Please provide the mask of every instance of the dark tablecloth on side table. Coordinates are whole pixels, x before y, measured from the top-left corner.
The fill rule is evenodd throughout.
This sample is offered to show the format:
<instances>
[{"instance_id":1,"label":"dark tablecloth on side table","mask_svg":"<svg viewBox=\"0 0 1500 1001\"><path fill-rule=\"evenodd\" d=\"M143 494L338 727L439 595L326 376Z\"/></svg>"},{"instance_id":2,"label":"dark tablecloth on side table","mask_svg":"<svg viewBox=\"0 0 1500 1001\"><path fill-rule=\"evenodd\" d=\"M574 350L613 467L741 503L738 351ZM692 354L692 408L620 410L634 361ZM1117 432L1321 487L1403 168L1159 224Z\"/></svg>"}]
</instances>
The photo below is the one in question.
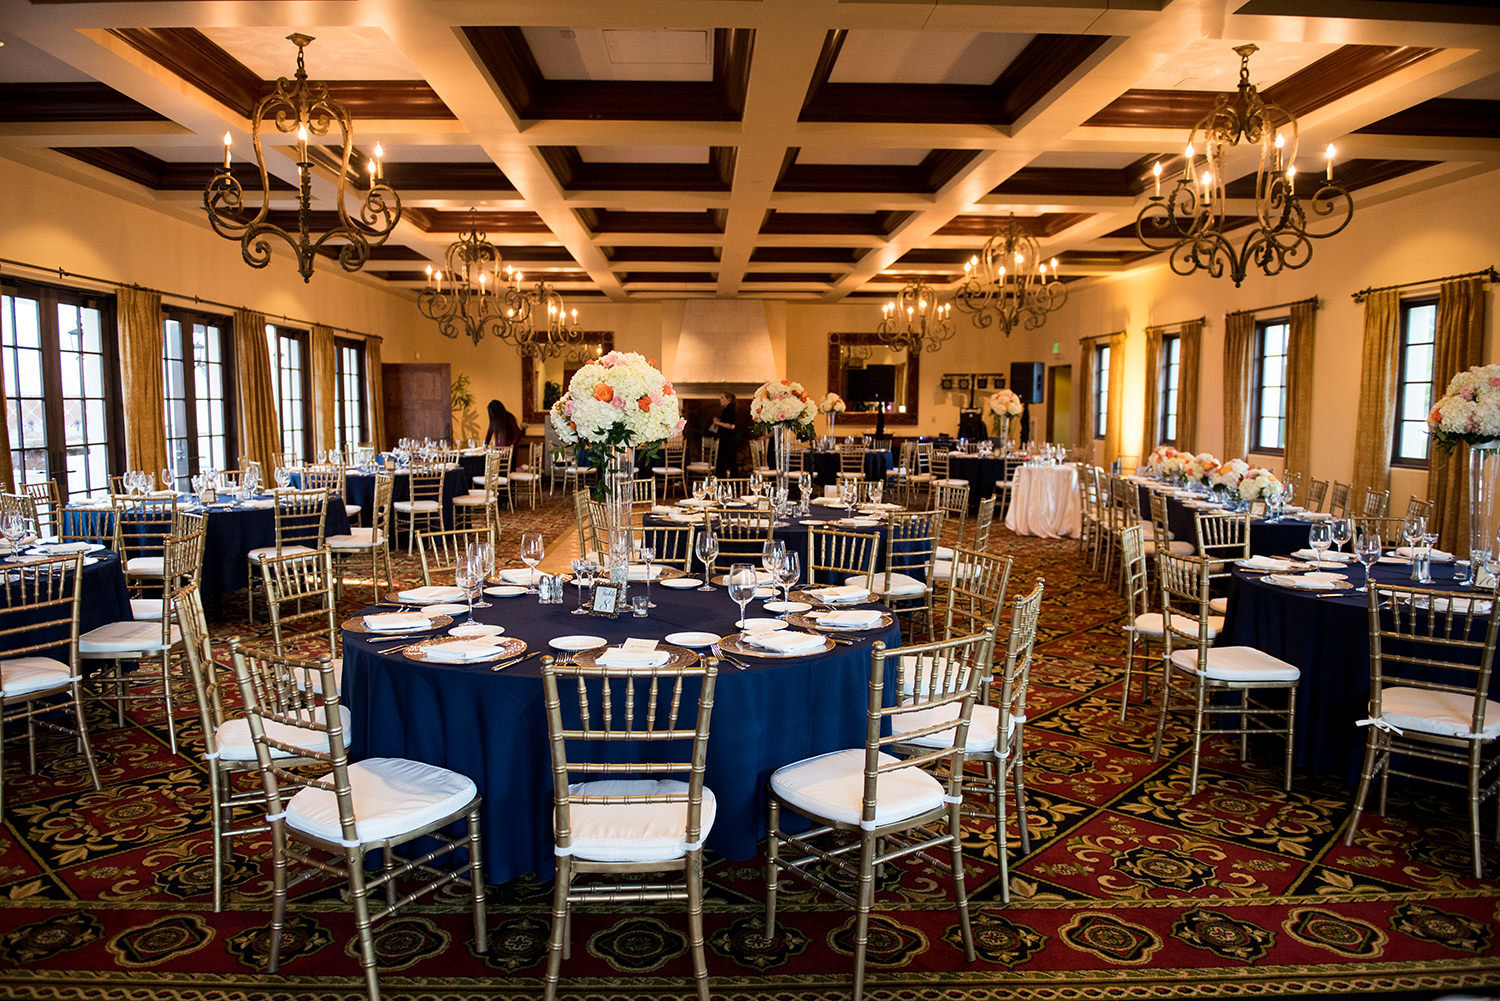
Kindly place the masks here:
<instances>
[{"instance_id":1,"label":"dark tablecloth on side table","mask_svg":"<svg viewBox=\"0 0 1500 1001\"><path fill-rule=\"evenodd\" d=\"M345 478L345 498L348 503L361 505L364 524L368 524L373 512L375 473L348 472ZM462 464L446 470L443 480L441 501L443 508L444 527L453 528L453 501L455 497L467 493L472 487L472 476ZM394 473L392 484L392 501L402 501L408 499L410 494L409 475L404 471ZM482 467L483 456L480 460L480 476L483 472ZM394 531L395 522L393 518L392 527Z\"/></svg>"},{"instance_id":2,"label":"dark tablecloth on side table","mask_svg":"<svg viewBox=\"0 0 1500 1001\"><path fill-rule=\"evenodd\" d=\"M1253 554L1272 556L1285 556L1308 546L1308 523L1284 516L1279 522L1255 517L1251 522L1251 545ZM1168 527L1174 539L1194 543L1196 539L1195 515L1197 511L1174 497L1167 497ZM1140 485L1141 517L1150 520L1150 492L1148 486Z\"/></svg>"},{"instance_id":3,"label":"dark tablecloth on side table","mask_svg":"<svg viewBox=\"0 0 1500 1001\"><path fill-rule=\"evenodd\" d=\"M822 487L837 483L837 475L841 470L841 455L837 452L820 452L810 451L806 454L811 463L814 475L814 482ZM894 465L892 454L888 449L871 449L865 451L863 462L863 476L866 481L882 481L888 472Z\"/></svg>"},{"instance_id":4,"label":"dark tablecloth on side table","mask_svg":"<svg viewBox=\"0 0 1500 1001\"><path fill-rule=\"evenodd\" d=\"M969 485L970 510L976 511L980 502L994 493L994 486L997 481L1013 479L1014 468L1027 462L1024 457L981 456L950 453L948 459L949 478L966 480Z\"/></svg>"}]
</instances>

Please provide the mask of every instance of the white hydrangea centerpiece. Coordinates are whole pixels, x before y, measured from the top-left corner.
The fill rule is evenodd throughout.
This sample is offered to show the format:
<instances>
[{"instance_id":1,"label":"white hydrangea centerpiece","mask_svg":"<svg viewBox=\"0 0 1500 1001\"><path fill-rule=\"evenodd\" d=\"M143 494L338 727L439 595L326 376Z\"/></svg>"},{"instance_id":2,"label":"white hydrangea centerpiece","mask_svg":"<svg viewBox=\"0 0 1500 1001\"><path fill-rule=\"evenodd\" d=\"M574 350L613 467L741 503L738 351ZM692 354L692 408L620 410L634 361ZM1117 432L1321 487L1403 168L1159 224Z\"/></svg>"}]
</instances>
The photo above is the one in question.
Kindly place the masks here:
<instances>
[{"instance_id":1,"label":"white hydrangea centerpiece","mask_svg":"<svg viewBox=\"0 0 1500 1001\"><path fill-rule=\"evenodd\" d=\"M786 427L801 440L810 440L813 435L813 423L819 408L800 383L787 380L772 380L759 386L751 399L750 410L753 434L766 434L778 425Z\"/></svg>"},{"instance_id":2,"label":"white hydrangea centerpiece","mask_svg":"<svg viewBox=\"0 0 1500 1001\"><path fill-rule=\"evenodd\" d=\"M646 465L665 440L681 433L685 423L672 384L654 364L638 353L612 351L578 369L569 384L567 392L552 406L549 419L560 440L568 444L589 446L589 458L602 474L610 453L630 448L645 452L636 462Z\"/></svg>"},{"instance_id":3,"label":"white hydrangea centerpiece","mask_svg":"<svg viewBox=\"0 0 1500 1001\"><path fill-rule=\"evenodd\" d=\"M838 393L829 392L819 402L817 408L819 413L830 414L844 413L847 407L845 402Z\"/></svg>"},{"instance_id":4,"label":"white hydrangea centerpiece","mask_svg":"<svg viewBox=\"0 0 1500 1001\"><path fill-rule=\"evenodd\" d=\"M1285 487L1276 475L1264 467L1252 467L1245 470L1239 479L1236 488L1238 496L1241 500L1248 502L1257 500L1271 502L1285 495Z\"/></svg>"},{"instance_id":5,"label":"white hydrangea centerpiece","mask_svg":"<svg viewBox=\"0 0 1500 1001\"><path fill-rule=\"evenodd\" d=\"M1022 413L1023 405L1018 395L1010 389L1001 389L990 395L987 401L987 408L992 417L992 425L997 435L1004 435L1011 418L1018 416Z\"/></svg>"},{"instance_id":6,"label":"white hydrangea centerpiece","mask_svg":"<svg viewBox=\"0 0 1500 1001\"><path fill-rule=\"evenodd\" d=\"M1462 441L1474 446L1500 441L1500 363L1473 367L1454 376L1448 385L1443 396L1435 403L1427 418L1430 433L1440 447L1450 450Z\"/></svg>"}]
</instances>

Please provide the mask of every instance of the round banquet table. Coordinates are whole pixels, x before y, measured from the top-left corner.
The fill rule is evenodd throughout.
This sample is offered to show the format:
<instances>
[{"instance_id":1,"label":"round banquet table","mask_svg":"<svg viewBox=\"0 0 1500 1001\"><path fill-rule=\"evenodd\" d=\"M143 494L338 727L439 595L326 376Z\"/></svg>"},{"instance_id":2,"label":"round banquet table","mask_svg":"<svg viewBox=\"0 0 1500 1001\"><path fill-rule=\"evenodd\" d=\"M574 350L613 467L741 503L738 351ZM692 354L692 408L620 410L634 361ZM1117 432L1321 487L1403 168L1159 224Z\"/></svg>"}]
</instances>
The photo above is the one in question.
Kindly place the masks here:
<instances>
[{"instance_id":1,"label":"round banquet table","mask_svg":"<svg viewBox=\"0 0 1500 1001\"><path fill-rule=\"evenodd\" d=\"M841 470L841 454L835 451L810 451L805 453L811 463L815 483L822 486L832 485L837 482L837 475ZM890 449L869 449L864 451L863 462L863 476L866 481L878 482L883 480L890 469L894 468L894 460Z\"/></svg>"},{"instance_id":2,"label":"round banquet table","mask_svg":"<svg viewBox=\"0 0 1500 1001\"><path fill-rule=\"evenodd\" d=\"M1297 666L1302 672L1298 690L1294 761L1297 767L1314 773L1338 775L1351 784L1358 778L1365 742L1365 731L1354 724L1367 716L1370 687L1369 618L1366 594L1350 590L1336 596L1320 597L1324 592L1298 590L1269 583L1262 574L1235 569L1229 579L1229 602L1225 626L1216 644L1252 646ZM1411 584L1408 564L1376 564L1372 574L1375 583ZM1453 583L1455 565L1433 563L1431 588L1454 588L1457 594L1471 594ZM1344 575L1358 587L1363 580L1363 567L1354 564ZM1491 678L1491 698L1500 698L1500 678Z\"/></svg>"},{"instance_id":3,"label":"round banquet table","mask_svg":"<svg viewBox=\"0 0 1500 1001\"><path fill-rule=\"evenodd\" d=\"M1022 465L1015 470L1011 501L1005 519L1006 528L1018 534L1047 538L1078 537L1081 530L1081 505L1078 493L1078 475L1076 465L1065 464L1056 466L1040 466Z\"/></svg>"},{"instance_id":4,"label":"round banquet table","mask_svg":"<svg viewBox=\"0 0 1500 1001\"><path fill-rule=\"evenodd\" d=\"M495 673L485 664L429 664L375 651L365 635L344 630L342 698L352 713L352 757L401 756L452 769L473 778L483 794L484 861L489 882L501 883L527 872L548 878L555 869L551 828L552 780L539 657ZM718 814L706 846L731 859L755 858L765 829L765 785L773 769L808 756L863 745L872 644L876 639L899 647L899 629L894 627L849 635L862 641L818 656L777 659L744 658L749 669L721 665L707 755L706 782L718 798ZM570 614L578 598L570 585L563 605L539 606L535 596L490 599L492 607L474 610L476 621L500 624L534 650L546 649L548 638L571 634L594 634L616 644L628 637L658 638L681 629L731 633L739 611L721 587L710 593L672 590L653 584L651 617L610 619ZM886 686L894 690L894 659ZM760 602L751 602L747 614L756 615Z\"/></svg>"},{"instance_id":5,"label":"round banquet table","mask_svg":"<svg viewBox=\"0 0 1500 1001\"><path fill-rule=\"evenodd\" d=\"M133 619L126 582L119 557L108 550L87 555L83 569L83 579L81 589L80 634L114 621L128 621ZM0 557L0 570L15 564L7 557ZM47 616L38 616L28 621L34 621Z\"/></svg>"},{"instance_id":6,"label":"round banquet table","mask_svg":"<svg viewBox=\"0 0 1500 1001\"><path fill-rule=\"evenodd\" d=\"M1287 556L1308 546L1308 522L1299 520L1295 516L1287 515L1276 521L1263 518L1252 518L1250 528L1252 553L1270 556ZM1169 495L1167 499L1168 527L1173 539L1194 543L1196 538L1195 514L1197 509L1189 506L1176 496ZM1142 482L1140 486L1140 503L1143 518L1150 518L1150 486Z\"/></svg>"},{"instance_id":7,"label":"round banquet table","mask_svg":"<svg viewBox=\"0 0 1500 1001\"><path fill-rule=\"evenodd\" d=\"M345 473L344 503L360 506L366 525L373 514L375 473L351 470ZM444 526L449 528L453 527L453 499L471 490L472 478L463 464L450 467L444 473L441 498ZM405 470L393 470L392 501L403 501L409 498L409 473ZM293 473L293 485L301 484L300 474ZM340 534L330 528L328 534ZM480 459L481 473L483 460L481 455Z\"/></svg>"},{"instance_id":8,"label":"round banquet table","mask_svg":"<svg viewBox=\"0 0 1500 1001\"><path fill-rule=\"evenodd\" d=\"M976 510L980 502L993 494L996 481L1013 479L1014 472L1026 462L1026 458L1018 456L982 456L957 453L948 453L949 478L968 481L969 487L970 510Z\"/></svg>"}]
</instances>

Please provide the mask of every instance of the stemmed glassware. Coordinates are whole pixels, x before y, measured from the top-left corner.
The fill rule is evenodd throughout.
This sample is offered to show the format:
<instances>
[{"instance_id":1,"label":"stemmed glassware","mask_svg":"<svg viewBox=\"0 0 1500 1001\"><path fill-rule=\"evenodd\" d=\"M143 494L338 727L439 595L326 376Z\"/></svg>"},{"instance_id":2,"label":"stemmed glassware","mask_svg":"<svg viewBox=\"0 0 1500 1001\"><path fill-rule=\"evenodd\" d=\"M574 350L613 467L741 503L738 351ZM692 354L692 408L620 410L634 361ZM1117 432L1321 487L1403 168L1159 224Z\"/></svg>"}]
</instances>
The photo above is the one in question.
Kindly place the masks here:
<instances>
[{"instance_id":1,"label":"stemmed glassware","mask_svg":"<svg viewBox=\"0 0 1500 1001\"><path fill-rule=\"evenodd\" d=\"M870 504L878 504L882 503L883 493L883 481L879 480L873 480L868 484L867 493Z\"/></svg>"},{"instance_id":2,"label":"stemmed glassware","mask_svg":"<svg viewBox=\"0 0 1500 1001\"><path fill-rule=\"evenodd\" d=\"M810 513L813 484L813 477L811 472L803 470L798 477L799 499L800 511L804 517Z\"/></svg>"},{"instance_id":3,"label":"stemmed glassware","mask_svg":"<svg viewBox=\"0 0 1500 1001\"><path fill-rule=\"evenodd\" d=\"M695 542L695 553L703 564L703 584L694 590L708 592L716 590L709 582L714 561L717 557L720 549L719 541L710 528L705 527L698 535Z\"/></svg>"},{"instance_id":4,"label":"stemmed glassware","mask_svg":"<svg viewBox=\"0 0 1500 1001\"><path fill-rule=\"evenodd\" d=\"M650 600L651 582L653 575L652 565L656 555L654 546L648 545L642 545L636 549L636 555L646 566L645 594L646 598L646 608L653 608L658 606Z\"/></svg>"},{"instance_id":5,"label":"stemmed glassware","mask_svg":"<svg viewBox=\"0 0 1500 1001\"><path fill-rule=\"evenodd\" d=\"M1363 584L1358 590L1362 592L1367 592L1370 584L1370 574L1372 566L1379 560L1383 548L1381 536L1372 529L1366 528L1360 532L1355 541L1355 553L1363 566L1365 578Z\"/></svg>"},{"instance_id":6,"label":"stemmed glassware","mask_svg":"<svg viewBox=\"0 0 1500 1001\"><path fill-rule=\"evenodd\" d=\"M740 619L736 624L738 628L744 629L746 625L745 618L746 607L754 595L757 585L757 576L753 566L747 563L732 564L726 579L729 597L740 606Z\"/></svg>"},{"instance_id":7,"label":"stemmed glassware","mask_svg":"<svg viewBox=\"0 0 1500 1001\"><path fill-rule=\"evenodd\" d=\"M16 554L21 539L25 537L27 533L26 519L21 513L12 511L6 514L0 522L0 534L4 535L10 546L10 551L12 555Z\"/></svg>"},{"instance_id":8,"label":"stemmed glassware","mask_svg":"<svg viewBox=\"0 0 1500 1001\"><path fill-rule=\"evenodd\" d=\"M1350 541L1353 535L1354 525L1353 520L1348 518L1336 518L1330 524L1330 531L1331 539L1335 546L1341 562L1343 544Z\"/></svg>"},{"instance_id":9,"label":"stemmed glassware","mask_svg":"<svg viewBox=\"0 0 1500 1001\"><path fill-rule=\"evenodd\" d=\"M1316 552L1318 561L1322 563L1324 555L1332 543L1331 525L1327 522L1317 522L1309 525L1309 546Z\"/></svg>"},{"instance_id":10,"label":"stemmed glassware","mask_svg":"<svg viewBox=\"0 0 1500 1001\"><path fill-rule=\"evenodd\" d=\"M478 588L483 579L483 574L479 564L473 557L472 551L468 551L459 559L455 568L455 583L464 593L469 606L469 619L473 619L474 599L474 593Z\"/></svg>"},{"instance_id":11,"label":"stemmed glassware","mask_svg":"<svg viewBox=\"0 0 1500 1001\"><path fill-rule=\"evenodd\" d=\"M764 569L770 576L772 582L776 579L786 560L787 552L784 540L771 538L763 546L761 562Z\"/></svg>"},{"instance_id":12,"label":"stemmed glassware","mask_svg":"<svg viewBox=\"0 0 1500 1001\"><path fill-rule=\"evenodd\" d=\"M1426 533L1427 526L1425 517L1413 514L1406 517L1402 524L1402 535L1407 544L1411 565L1410 580L1420 580L1420 561L1418 548Z\"/></svg>"},{"instance_id":13,"label":"stemmed glassware","mask_svg":"<svg viewBox=\"0 0 1500 1001\"><path fill-rule=\"evenodd\" d=\"M484 581L488 581L494 570L494 548L491 542L485 541L480 541L469 544L468 553L471 559L476 562L481 573L481 588ZM485 599L482 590L477 600L472 607L491 607L491 603Z\"/></svg>"},{"instance_id":14,"label":"stemmed glassware","mask_svg":"<svg viewBox=\"0 0 1500 1001\"><path fill-rule=\"evenodd\" d=\"M857 481L845 479L840 485L840 497L842 502L846 508L852 509L857 502L859 486Z\"/></svg>"},{"instance_id":15,"label":"stemmed glassware","mask_svg":"<svg viewBox=\"0 0 1500 1001\"><path fill-rule=\"evenodd\" d=\"M520 546L520 558L528 566L528 585L527 594L539 594L536 579L536 565L545 557L545 547L542 533L534 531L527 531L522 534Z\"/></svg>"},{"instance_id":16,"label":"stemmed glassware","mask_svg":"<svg viewBox=\"0 0 1500 1001\"><path fill-rule=\"evenodd\" d=\"M575 582L578 586L579 598L579 606L570 613L577 615L588 614L588 609L585 603L585 594L592 594L592 589L600 568L598 561L587 557L572 560L571 567L575 575Z\"/></svg>"},{"instance_id":17,"label":"stemmed glassware","mask_svg":"<svg viewBox=\"0 0 1500 1001\"><path fill-rule=\"evenodd\" d=\"M285 490L289 486L291 479L291 471L285 467L277 465L273 471L274 480L279 490Z\"/></svg>"},{"instance_id":18,"label":"stemmed glassware","mask_svg":"<svg viewBox=\"0 0 1500 1001\"><path fill-rule=\"evenodd\" d=\"M790 590L797 582L800 576L800 565L797 553L793 552L786 552L784 558L783 563L776 575L776 581L782 588L784 604L788 602ZM783 611L783 617L787 614Z\"/></svg>"}]
</instances>

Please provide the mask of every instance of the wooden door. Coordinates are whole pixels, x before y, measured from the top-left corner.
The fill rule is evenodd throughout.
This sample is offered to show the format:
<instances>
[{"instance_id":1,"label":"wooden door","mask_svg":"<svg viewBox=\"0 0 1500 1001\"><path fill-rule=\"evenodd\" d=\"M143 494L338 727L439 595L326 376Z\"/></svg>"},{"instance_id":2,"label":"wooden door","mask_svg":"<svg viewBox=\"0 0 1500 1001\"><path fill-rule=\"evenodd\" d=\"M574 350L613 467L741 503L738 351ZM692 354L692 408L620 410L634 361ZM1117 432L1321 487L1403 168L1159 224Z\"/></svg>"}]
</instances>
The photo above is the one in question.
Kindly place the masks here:
<instances>
[{"instance_id":1,"label":"wooden door","mask_svg":"<svg viewBox=\"0 0 1500 1001\"><path fill-rule=\"evenodd\" d=\"M1072 399L1071 384L1072 370L1071 365L1057 365L1048 367L1046 434L1047 440L1055 442L1072 442Z\"/></svg>"},{"instance_id":2,"label":"wooden door","mask_svg":"<svg viewBox=\"0 0 1500 1001\"><path fill-rule=\"evenodd\" d=\"M452 439L452 430L450 365L446 363L417 363L395 364L382 364L382 384L387 443L392 444L402 438L425 439Z\"/></svg>"}]
</instances>

